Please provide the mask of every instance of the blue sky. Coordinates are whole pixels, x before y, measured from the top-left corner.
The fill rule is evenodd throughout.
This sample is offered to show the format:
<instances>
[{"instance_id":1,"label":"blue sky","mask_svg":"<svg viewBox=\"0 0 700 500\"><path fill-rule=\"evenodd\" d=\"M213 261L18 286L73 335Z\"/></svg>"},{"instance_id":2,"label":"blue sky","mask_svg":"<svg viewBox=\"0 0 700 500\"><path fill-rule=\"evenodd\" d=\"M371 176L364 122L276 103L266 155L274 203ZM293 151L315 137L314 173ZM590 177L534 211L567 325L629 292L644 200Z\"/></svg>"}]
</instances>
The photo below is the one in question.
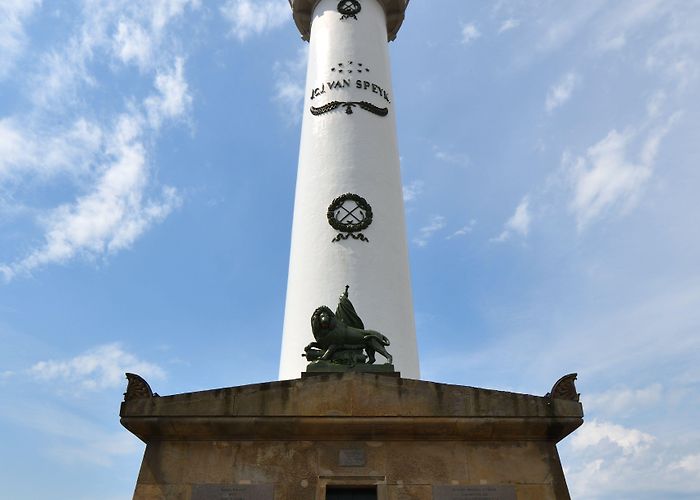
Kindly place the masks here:
<instances>
[{"instance_id":1,"label":"blue sky","mask_svg":"<svg viewBox=\"0 0 700 500\"><path fill-rule=\"evenodd\" d=\"M700 497L700 262L699 199L700 175L700 2L687 0L535 1L413 0L399 36L391 48L422 376L428 380L544 395L562 374L577 371L587 423L559 446L574 499L686 499ZM142 374L161 395L275 380L280 348L306 53L284 0L59 1L3 0L0 4L0 344L0 474L5 498L123 499L131 496L144 446L117 423L126 370Z\"/></svg>"}]
</instances>

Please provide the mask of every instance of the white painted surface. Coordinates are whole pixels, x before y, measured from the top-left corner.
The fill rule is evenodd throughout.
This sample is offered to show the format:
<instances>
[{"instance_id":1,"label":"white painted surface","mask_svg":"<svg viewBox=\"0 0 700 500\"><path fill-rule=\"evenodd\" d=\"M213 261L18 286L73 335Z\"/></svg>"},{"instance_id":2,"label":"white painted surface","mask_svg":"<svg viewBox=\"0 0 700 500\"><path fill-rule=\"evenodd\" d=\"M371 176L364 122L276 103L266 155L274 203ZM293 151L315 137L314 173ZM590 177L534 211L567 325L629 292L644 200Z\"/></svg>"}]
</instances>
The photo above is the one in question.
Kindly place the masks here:
<instances>
[{"instance_id":1,"label":"white painted surface","mask_svg":"<svg viewBox=\"0 0 700 500\"><path fill-rule=\"evenodd\" d=\"M389 337L395 366L406 378L419 378L419 369L409 271L404 212L385 16L383 9L376 0L362 0L362 10L356 19L340 20L336 0L320 0L313 14L292 235L290 262L279 379L298 378L308 362L301 355L305 346L313 340L310 323L311 314L319 305L327 305L334 310L346 284L350 286L350 298L367 328L377 330ZM349 191L365 198L373 208L374 222L364 233L370 243L351 239L334 243L330 241L339 233L328 224L326 213L332 200ZM381 117L358 108L349 116L342 108L320 116L313 116L308 109L312 106L318 107L333 101L367 101L390 110L388 116ZM311 90L340 77L352 79L352 87L332 90L311 100ZM359 90L355 85L357 79L370 81L388 92L391 104L371 88ZM360 62L370 73L341 73L330 71L341 62L348 68L350 60L356 68ZM383 357L377 354L377 363L384 363Z\"/></svg>"}]
</instances>

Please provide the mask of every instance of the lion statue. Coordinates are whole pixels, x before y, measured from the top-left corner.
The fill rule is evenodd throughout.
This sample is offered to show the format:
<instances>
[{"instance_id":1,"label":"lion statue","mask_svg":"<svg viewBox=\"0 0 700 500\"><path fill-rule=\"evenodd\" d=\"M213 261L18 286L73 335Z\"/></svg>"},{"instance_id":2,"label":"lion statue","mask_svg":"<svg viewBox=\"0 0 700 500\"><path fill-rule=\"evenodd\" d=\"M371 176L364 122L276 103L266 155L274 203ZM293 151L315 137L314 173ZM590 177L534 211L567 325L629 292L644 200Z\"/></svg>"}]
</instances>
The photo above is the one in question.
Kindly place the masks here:
<instances>
[{"instance_id":1,"label":"lion statue","mask_svg":"<svg viewBox=\"0 0 700 500\"><path fill-rule=\"evenodd\" d=\"M318 307L314 312L311 318L312 332L315 340L306 347L304 356L311 362L323 360L354 366L358 364L373 364L375 360L375 353L379 353L386 358L388 365L394 360L385 348L391 344L387 337L376 331L364 329L364 325L355 310L348 297L348 286L342 295L335 313L327 306Z\"/></svg>"}]
</instances>

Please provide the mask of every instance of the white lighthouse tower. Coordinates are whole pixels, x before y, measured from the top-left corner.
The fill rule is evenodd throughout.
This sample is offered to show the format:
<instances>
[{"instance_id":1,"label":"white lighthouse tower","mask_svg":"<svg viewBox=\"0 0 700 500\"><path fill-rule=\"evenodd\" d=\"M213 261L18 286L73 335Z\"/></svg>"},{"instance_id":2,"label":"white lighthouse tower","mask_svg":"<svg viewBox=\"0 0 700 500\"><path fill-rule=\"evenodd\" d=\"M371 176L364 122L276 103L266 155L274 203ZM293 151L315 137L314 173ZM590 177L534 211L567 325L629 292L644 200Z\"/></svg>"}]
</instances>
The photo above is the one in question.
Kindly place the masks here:
<instances>
[{"instance_id":1,"label":"white lighthouse tower","mask_svg":"<svg viewBox=\"0 0 700 500\"><path fill-rule=\"evenodd\" d=\"M402 23L408 0L290 0L295 21L304 39L309 41L309 54L295 202L280 371L280 379L297 379L308 363L301 355L306 345L313 340L310 323L311 314L320 304L334 307L339 296L349 285L351 300L367 327L388 336L396 369L406 378L419 378L419 370L409 270L400 167L396 133L396 119L387 41L393 40Z\"/></svg>"}]
</instances>

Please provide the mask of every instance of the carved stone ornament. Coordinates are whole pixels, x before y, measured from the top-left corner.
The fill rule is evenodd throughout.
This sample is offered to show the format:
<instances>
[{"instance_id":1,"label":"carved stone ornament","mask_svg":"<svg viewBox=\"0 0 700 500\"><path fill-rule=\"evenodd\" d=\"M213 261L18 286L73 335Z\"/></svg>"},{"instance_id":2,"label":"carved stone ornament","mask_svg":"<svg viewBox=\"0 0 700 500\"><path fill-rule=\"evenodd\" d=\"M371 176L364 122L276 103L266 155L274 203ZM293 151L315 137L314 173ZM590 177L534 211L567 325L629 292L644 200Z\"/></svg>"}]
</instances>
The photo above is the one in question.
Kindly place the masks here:
<instances>
[{"instance_id":1,"label":"carved stone ornament","mask_svg":"<svg viewBox=\"0 0 700 500\"><path fill-rule=\"evenodd\" d=\"M340 232L331 242L335 242L351 238L367 242L369 241L361 232L369 227L373 220L373 214L372 209L368 202L362 197L358 195L350 193L346 193L334 199L328 208L327 217L329 224L335 229Z\"/></svg>"},{"instance_id":2,"label":"carved stone ornament","mask_svg":"<svg viewBox=\"0 0 700 500\"><path fill-rule=\"evenodd\" d=\"M379 353L387 359L387 364L391 365L393 359L386 349L390 344L389 339L379 332L365 329L363 322L357 314L348 294L349 286L345 286L345 291L340 297L335 313L328 306L320 306L314 312L311 318L312 331L315 341L306 346L304 355L310 363L309 367L314 364L331 364L349 367L375 363L375 353Z\"/></svg>"},{"instance_id":3,"label":"carved stone ornament","mask_svg":"<svg viewBox=\"0 0 700 500\"><path fill-rule=\"evenodd\" d=\"M555 383L550 393L547 393L545 397L548 397L554 399L561 399L579 402L580 394L578 394L574 383L577 378L577 373L573 373L564 376Z\"/></svg>"},{"instance_id":4,"label":"carved stone ornament","mask_svg":"<svg viewBox=\"0 0 700 500\"><path fill-rule=\"evenodd\" d=\"M359 1L355 0L341 0L338 4L337 9L340 14L342 14L341 21L349 18L357 19L356 15L361 11L361 5Z\"/></svg>"},{"instance_id":5,"label":"carved stone ornament","mask_svg":"<svg viewBox=\"0 0 700 500\"><path fill-rule=\"evenodd\" d=\"M124 394L124 401L128 402L133 400L159 397L157 393L153 393L148 383L143 378L136 374L130 373L125 373L128 383L126 391Z\"/></svg>"},{"instance_id":6,"label":"carved stone ornament","mask_svg":"<svg viewBox=\"0 0 700 500\"><path fill-rule=\"evenodd\" d=\"M323 106L310 108L310 112L315 116L326 114L344 105L346 114L353 114L353 108L357 107L381 117L387 116L389 111L386 107L382 108L378 107L373 104L366 101L333 101Z\"/></svg>"}]
</instances>

